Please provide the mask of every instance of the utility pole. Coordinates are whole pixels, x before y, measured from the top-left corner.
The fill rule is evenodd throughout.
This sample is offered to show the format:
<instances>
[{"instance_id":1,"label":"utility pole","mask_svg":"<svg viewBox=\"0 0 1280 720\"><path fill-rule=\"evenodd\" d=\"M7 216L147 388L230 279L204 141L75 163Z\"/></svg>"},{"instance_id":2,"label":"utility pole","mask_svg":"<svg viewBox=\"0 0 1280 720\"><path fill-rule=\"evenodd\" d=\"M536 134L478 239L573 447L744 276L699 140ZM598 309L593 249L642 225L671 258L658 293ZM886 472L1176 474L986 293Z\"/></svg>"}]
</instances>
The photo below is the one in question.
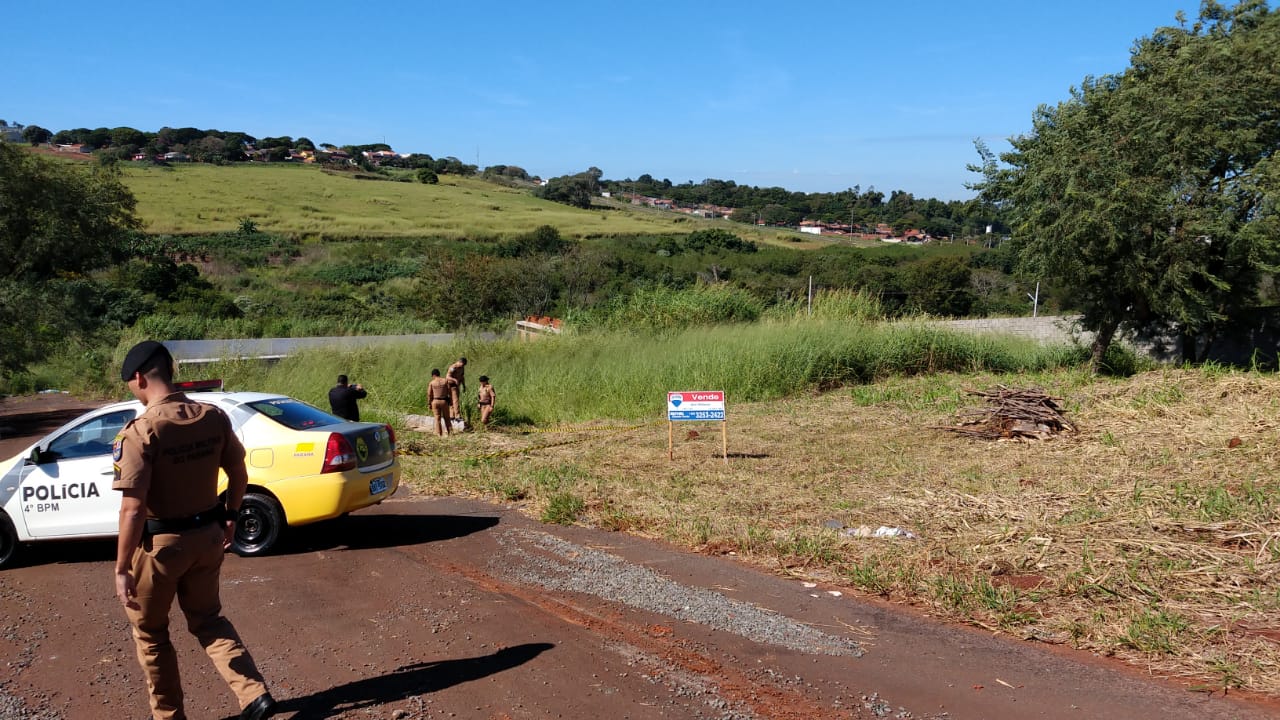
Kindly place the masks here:
<instances>
[{"instance_id":1,"label":"utility pole","mask_svg":"<svg viewBox=\"0 0 1280 720\"><path fill-rule=\"evenodd\" d=\"M1038 313L1038 303L1039 287L1040 283L1037 280L1035 290L1035 294L1027 293L1027 295L1033 302L1033 318L1037 317Z\"/></svg>"}]
</instances>

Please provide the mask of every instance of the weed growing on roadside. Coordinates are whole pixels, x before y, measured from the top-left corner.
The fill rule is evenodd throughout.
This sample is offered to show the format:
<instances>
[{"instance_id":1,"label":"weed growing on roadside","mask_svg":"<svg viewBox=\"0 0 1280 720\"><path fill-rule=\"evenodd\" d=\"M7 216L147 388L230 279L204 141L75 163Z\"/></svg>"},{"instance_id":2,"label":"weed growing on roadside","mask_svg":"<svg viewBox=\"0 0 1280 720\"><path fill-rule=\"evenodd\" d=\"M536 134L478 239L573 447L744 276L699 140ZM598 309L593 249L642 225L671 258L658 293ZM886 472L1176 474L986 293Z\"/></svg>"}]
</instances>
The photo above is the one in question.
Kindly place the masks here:
<instances>
[{"instance_id":1,"label":"weed growing on roadside","mask_svg":"<svg viewBox=\"0 0 1280 720\"><path fill-rule=\"evenodd\" d=\"M553 524L568 525L574 524L585 508L585 501L578 495L568 492L558 492L553 494L548 498L546 506L541 515L542 522Z\"/></svg>"},{"instance_id":2,"label":"weed growing on roadside","mask_svg":"<svg viewBox=\"0 0 1280 720\"><path fill-rule=\"evenodd\" d=\"M1189 622L1178 614L1162 611L1143 610L1135 616L1131 617L1120 640L1123 645L1143 653L1164 654L1173 654L1179 646L1179 636L1189 628Z\"/></svg>"}]
</instances>

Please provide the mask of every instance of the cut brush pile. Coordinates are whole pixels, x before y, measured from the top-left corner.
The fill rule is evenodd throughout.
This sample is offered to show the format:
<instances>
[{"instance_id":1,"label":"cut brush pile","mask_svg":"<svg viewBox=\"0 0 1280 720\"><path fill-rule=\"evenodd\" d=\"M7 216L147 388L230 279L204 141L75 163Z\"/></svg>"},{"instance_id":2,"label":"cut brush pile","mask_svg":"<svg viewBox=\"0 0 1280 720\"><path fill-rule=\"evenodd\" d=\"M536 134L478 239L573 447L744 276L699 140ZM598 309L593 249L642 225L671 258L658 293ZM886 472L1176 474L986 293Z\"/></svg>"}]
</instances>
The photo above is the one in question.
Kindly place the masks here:
<instances>
[{"instance_id":1,"label":"cut brush pile","mask_svg":"<svg viewBox=\"0 0 1280 720\"><path fill-rule=\"evenodd\" d=\"M1011 389L998 384L993 391L968 390L967 394L985 398L987 405L982 409L961 412L962 421L956 426L937 428L981 439L1046 439L1060 433L1070 433L1076 430L1066 419L1059 400L1050 396L1040 389Z\"/></svg>"}]
</instances>

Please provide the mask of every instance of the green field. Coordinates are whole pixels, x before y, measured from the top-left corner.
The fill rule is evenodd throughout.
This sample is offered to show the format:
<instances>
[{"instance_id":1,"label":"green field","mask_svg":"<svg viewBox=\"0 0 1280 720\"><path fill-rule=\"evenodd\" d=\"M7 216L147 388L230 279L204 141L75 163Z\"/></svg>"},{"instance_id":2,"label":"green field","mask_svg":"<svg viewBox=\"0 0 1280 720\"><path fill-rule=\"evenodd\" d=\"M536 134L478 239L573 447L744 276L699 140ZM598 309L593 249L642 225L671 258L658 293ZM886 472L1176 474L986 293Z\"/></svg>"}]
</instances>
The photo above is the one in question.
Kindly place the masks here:
<instances>
[{"instance_id":1,"label":"green field","mask_svg":"<svg viewBox=\"0 0 1280 720\"><path fill-rule=\"evenodd\" d=\"M248 217L262 231L295 237L325 239L412 237L477 238L506 237L551 224L568 237L684 233L707 227L728 227L745 238L773 241L783 238L797 248L823 245L791 231L762 230L722 220L706 220L670 212L640 210L616 203L585 210L534 198L529 189L508 187L475 178L444 175L437 185L374 179L368 173L333 173L314 166L279 163L224 166L184 164L167 167L126 165L123 178L138 199L138 214L147 233L181 235L208 234L234 230Z\"/></svg>"}]
</instances>

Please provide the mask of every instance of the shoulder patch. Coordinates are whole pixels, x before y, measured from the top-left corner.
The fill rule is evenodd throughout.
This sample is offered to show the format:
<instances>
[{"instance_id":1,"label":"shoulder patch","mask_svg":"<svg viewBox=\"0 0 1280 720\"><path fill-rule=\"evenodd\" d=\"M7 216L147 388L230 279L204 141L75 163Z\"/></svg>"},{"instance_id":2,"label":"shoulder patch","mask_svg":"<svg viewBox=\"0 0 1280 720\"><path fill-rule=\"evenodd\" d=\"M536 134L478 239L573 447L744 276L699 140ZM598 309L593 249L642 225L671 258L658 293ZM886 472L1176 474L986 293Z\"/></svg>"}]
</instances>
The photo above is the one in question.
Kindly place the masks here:
<instances>
[{"instance_id":1,"label":"shoulder patch","mask_svg":"<svg viewBox=\"0 0 1280 720\"><path fill-rule=\"evenodd\" d=\"M118 434L114 439L112 449L112 453L113 461L117 463L122 459L122 452L123 440L122 435Z\"/></svg>"}]
</instances>

